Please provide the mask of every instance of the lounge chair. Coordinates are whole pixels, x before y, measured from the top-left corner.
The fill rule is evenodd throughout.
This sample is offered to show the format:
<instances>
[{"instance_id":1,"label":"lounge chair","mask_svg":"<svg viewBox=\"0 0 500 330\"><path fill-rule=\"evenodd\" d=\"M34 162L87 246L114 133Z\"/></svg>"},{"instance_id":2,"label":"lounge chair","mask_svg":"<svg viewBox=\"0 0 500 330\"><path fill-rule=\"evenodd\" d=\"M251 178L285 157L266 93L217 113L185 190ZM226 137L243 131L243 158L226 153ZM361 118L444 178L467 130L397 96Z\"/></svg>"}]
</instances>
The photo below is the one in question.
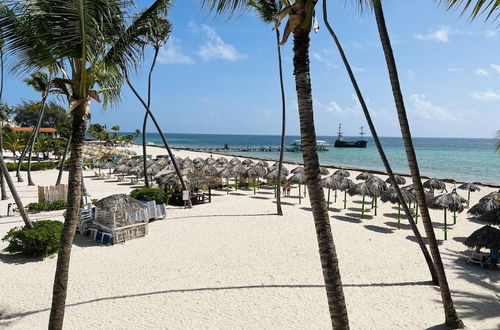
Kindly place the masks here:
<instances>
[{"instance_id":1,"label":"lounge chair","mask_svg":"<svg viewBox=\"0 0 500 330\"><path fill-rule=\"evenodd\" d=\"M467 263L474 263L479 264L482 268L486 265L491 265L491 260L490 255L485 253L477 252L473 251L470 256L467 260Z\"/></svg>"}]
</instances>

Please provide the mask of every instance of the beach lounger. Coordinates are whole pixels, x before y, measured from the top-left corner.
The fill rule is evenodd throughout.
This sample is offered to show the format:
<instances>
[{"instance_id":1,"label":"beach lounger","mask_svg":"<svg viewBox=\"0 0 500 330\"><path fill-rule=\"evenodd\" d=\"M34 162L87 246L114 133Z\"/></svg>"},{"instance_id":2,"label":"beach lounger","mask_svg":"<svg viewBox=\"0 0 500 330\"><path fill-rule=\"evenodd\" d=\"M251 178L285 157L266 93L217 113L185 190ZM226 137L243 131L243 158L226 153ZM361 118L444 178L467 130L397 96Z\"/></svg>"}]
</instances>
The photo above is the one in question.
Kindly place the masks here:
<instances>
[{"instance_id":1,"label":"beach lounger","mask_svg":"<svg viewBox=\"0 0 500 330\"><path fill-rule=\"evenodd\" d=\"M467 260L467 263L474 263L479 264L482 268L486 265L490 265L491 263L490 255L485 253L477 252L472 252L470 256Z\"/></svg>"}]
</instances>

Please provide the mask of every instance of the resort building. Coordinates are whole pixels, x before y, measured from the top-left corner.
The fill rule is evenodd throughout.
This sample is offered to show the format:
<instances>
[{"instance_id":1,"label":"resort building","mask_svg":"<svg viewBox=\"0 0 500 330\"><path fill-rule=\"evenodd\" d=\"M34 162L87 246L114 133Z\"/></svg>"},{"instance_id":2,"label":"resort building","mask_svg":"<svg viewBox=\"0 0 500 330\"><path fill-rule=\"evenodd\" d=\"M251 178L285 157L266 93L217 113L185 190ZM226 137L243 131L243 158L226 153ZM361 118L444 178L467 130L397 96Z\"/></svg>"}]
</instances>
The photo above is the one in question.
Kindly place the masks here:
<instances>
[{"instance_id":1,"label":"resort building","mask_svg":"<svg viewBox=\"0 0 500 330\"><path fill-rule=\"evenodd\" d=\"M39 130L39 134L42 134L50 136L53 138L59 138L59 134L56 128L46 127L41 127ZM12 127L12 130L16 132L32 132L34 128L30 127Z\"/></svg>"}]
</instances>

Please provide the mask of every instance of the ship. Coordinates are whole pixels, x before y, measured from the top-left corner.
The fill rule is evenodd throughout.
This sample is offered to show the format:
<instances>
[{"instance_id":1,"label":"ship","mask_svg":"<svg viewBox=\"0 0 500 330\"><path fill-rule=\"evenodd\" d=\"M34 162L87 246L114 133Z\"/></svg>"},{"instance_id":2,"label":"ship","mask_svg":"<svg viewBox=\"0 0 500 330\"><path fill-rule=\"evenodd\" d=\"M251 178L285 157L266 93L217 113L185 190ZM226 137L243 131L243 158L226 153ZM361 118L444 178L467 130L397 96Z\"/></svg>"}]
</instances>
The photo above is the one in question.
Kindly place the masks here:
<instances>
[{"instance_id":1,"label":"ship","mask_svg":"<svg viewBox=\"0 0 500 330\"><path fill-rule=\"evenodd\" d=\"M287 148L287 151L293 152L297 152L302 151L301 140L294 140L291 144L289 148ZM316 150L319 151L329 151L329 144L325 141L321 140L317 140L316 143Z\"/></svg>"},{"instance_id":2,"label":"ship","mask_svg":"<svg viewBox=\"0 0 500 330\"><path fill-rule=\"evenodd\" d=\"M341 124L339 124L339 127L338 136L334 144L334 147L341 148L366 148L368 142L364 140L363 137L365 133L363 131L363 127L360 128L360 133L361 139L359 140L343 140L343 133L341 129Z\"/></svg>"}]
</instances>

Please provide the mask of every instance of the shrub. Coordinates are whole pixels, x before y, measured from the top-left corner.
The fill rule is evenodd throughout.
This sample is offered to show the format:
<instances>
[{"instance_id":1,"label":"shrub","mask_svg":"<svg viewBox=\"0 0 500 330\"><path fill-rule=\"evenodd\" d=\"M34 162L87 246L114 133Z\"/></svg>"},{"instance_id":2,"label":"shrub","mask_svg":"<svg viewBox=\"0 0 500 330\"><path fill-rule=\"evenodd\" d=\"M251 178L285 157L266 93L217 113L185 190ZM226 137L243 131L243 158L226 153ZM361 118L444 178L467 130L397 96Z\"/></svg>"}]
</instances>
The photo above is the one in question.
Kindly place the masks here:
<instances>
[{"instance_id":1,"label":"shrub","mask_svg":"<svg viewBox=\"0 0 500 330\"><path fill-rule=\"evenodd\" d=\"M60 200L56 200L50 203L30 203L25 207L31 212L49 211L58 210L62 210L67 208L67 202Z\"/></svg>"},{"instance_id":2,"label":"shrub","mask_svg":"<svg viewBox=\"0 0 500 330\"><path fill-rule=\"evenodd\" d=\"M28 256L42 257L43 258L57 252L59 248L59 243L63 227L63 223L53 220L43 220L33 223L34 228L22 227L16 227L11 229L2 240L10 243L6 249L8 252L15 253L19 252Z\"/></svg>"},{"instance_id":3,"label":"shrub","mask_svg":"<svg viewBox=\"0 0 500 330\"><path fill-rule=\"evenodd\" d=\"M162 189L156 188L140 188L142 189L137 189L133 190L130 194L133 198L144 201L153 201L153 200L158 204L166 204L168 200L168 194L163 191Z\"/></svg>"},{"instance_id":4,"label":"shrub","mask_svg":"<svg viewBox=\"0 0 500 330\"><path fill-rule=\"evenodd\" d=\"M46 162L32 162L31 165L31 170L34 171L52 169L56 168L57 164L57 162L48 161ZM17 167L17 162L15 163L8 163L6 164L9 171L16 171ZM28 167L28 166L27 162L23 162L21 166L21 171L27 171Z\"/></svg>"}]
</instances>

